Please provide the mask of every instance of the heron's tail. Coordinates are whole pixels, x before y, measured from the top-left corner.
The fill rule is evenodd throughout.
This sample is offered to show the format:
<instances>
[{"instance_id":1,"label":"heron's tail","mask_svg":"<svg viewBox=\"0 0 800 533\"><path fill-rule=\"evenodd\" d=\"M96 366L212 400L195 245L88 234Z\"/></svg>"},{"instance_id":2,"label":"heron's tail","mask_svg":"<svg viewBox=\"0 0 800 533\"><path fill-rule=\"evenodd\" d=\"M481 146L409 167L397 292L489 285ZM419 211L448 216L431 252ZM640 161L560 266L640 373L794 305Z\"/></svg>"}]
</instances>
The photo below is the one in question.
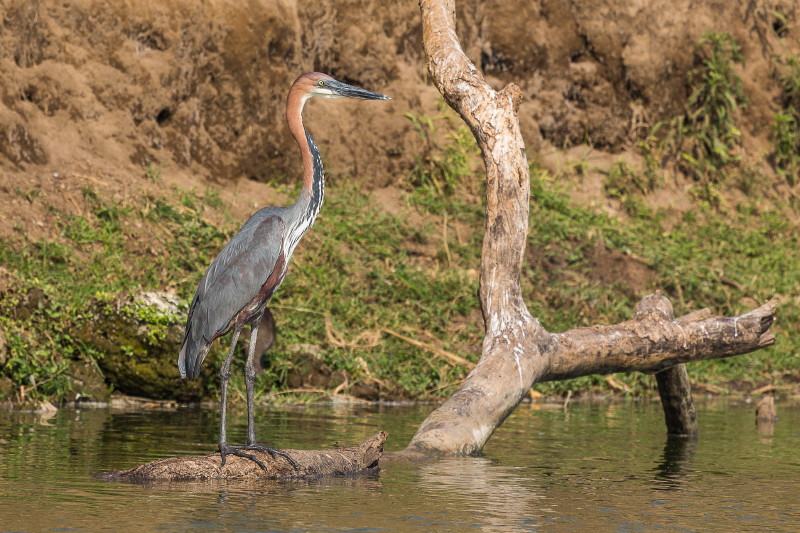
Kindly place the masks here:
<instances>
[{"instance_id":1,"label":"heron's tail","mask_svg":"<svg viewBox=\"0 0 800 533\"><path fill-rule=\"evenodd\" d=\"M181 378L196 379L200 374L200 368L210 348L210 343L198 343L188 331L186 336L179 352L178 367Z\"/></svg>"},{"instance_id":2,"label":"heron's tail","mask_svg":"<svg viewBox=\"0 0 800 533\"><path fill-rule=\"evenodd\" d=\"M187 379L186 360L186 354L187 344L188 343L184 342L180 349L178 363L178 367L181 379Z\"/></svg>"}]
</instances>

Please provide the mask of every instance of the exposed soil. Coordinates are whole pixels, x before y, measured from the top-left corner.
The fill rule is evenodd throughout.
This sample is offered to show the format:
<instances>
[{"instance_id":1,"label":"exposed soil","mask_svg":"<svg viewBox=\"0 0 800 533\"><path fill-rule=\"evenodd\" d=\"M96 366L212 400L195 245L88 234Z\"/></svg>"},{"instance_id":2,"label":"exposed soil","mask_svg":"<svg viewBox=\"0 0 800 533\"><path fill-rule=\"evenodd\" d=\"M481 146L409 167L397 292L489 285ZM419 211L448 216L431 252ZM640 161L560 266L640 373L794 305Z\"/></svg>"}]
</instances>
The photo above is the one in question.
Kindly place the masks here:
<instances>
[{"instance_id":1,"label":"exposed soil","mask_svg":"<svg viewBox=\"0 0 800 533\"><path fill-rule=\"evenodd\" d=\"M616 283L620 285L624 293L632 297L645 294L655 288L651 286L655 279L655 275L645 262L629 254L624 253L618 250L609 250L599 239L589 255L589 263L588 278L593 281L599 282L603 284L612 284Z\"/></svg>"},{"instance_id":2,"label":"exposed soil","mask_svg":"<svg viewBox=\"0 0 800 533\"><path fill-rule=\"evenodd\" d=\"M26 203L25 195L53 196L53 204L80 211L79 189L88 185L112 195L132 196L151 185L145 175L162 167L167 183L200 188L209 182L234 184L249 205L273 200L272 191L248 183L292 180L298 172L296 150L283 119L284 96L293 79L302 71L317 70L392 96L395 100L379 105L357 102L311 103L306 121L320 144L331 179L356 179L368 188L397 184L413 165L422 142L403 113L435 114L438 94L427 82L422 58L418 10L414 2L251 2L123 1L110 4L93 0L6 0L0 3L0 77L0 210L8 214L0 224L0 236L8 236L14 223L34 236L48 232L47 213ZM459 30L466 51L495 86L515 81L528 96L521 108L522 129L531 152L552 168L570 161L555 149L588 144L589 156L600 160L630 151L655 122L679 112L686 98L686 72L693 66L695 44L705 31L729 31L742 46L746 62L742 74L750 104L742 116L748 149L762 150L777 95L774 56L797 48L798 4L789 0L738 3L682 0L665 10L659 2L511 2L459 2ZM575 189L596 198L596 178Z\"/></svg>"}]
</instances>

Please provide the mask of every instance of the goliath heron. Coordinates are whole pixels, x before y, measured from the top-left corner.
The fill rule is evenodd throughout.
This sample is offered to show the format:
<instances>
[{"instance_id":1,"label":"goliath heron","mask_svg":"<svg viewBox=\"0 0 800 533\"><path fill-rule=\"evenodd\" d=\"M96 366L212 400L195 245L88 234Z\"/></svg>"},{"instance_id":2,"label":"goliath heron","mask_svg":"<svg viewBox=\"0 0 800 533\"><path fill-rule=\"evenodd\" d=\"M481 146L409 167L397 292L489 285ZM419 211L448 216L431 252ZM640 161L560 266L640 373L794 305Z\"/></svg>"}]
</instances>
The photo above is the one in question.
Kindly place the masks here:
<instances>
[{"instance_id":1,"label":"goliath heron","mask_svg":"<svg viewBox=\"0 0 800 533\"><path fill-rule=\"evenodd\" d=\"M321 207L324 191L324 177L321 156L313 138L305 131L302 120L302 108L310 97L338 98L345 97L369 100L388 100L389 97L343 83L321 73L314 72L301 75L292 85L287 98L286 115L289 129L300 149L303 168L303 185L298 200L290 207L265 207L256 212L231 239L213 261L200 282L189 310L184 339L179 354L178 366L182 377L198 378L202 363L215 339L232 330L231 344L220 372L221 405L220 410L219 450L223 467L228 454L251 459L265 470L265 466L257 457L242 450L258 450L285 457L297 469L297 463L285 452L257 445L255 437L253 391L255 375L254 362L258 326L268 302L283 281L292 254L300 239L313 223ZM228 445L226 434L226 401L231 362L241 330L246 324L251 326L251 338L245 368L246 395L248 412L247 444L243 446Z\"/></svg>"}]
</instances>

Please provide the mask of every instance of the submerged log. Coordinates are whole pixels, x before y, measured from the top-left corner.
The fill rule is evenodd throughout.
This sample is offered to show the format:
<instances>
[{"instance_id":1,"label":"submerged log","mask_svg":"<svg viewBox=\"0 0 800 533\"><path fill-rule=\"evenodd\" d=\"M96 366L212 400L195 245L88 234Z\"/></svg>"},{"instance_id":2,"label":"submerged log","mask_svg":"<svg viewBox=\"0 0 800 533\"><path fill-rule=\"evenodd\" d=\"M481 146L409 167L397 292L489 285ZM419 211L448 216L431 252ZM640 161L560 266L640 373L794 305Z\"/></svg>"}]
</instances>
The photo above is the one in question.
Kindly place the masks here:
<instances>
[{"instance_id":1,"label":"submerged log","mask_svg":"<svg viewBox=\"0 0 800 533\"><path fill-rule=\"evenodd\" d=\"M758 402L756 412L758 422L774 422L778 420L777 413L774 402L774 397L770 395L766 395Z\"/></svg>"},{"instance_id":2,"label":"submerged log","mask_svg":"<svg viewBox=\"0 0 800 533\"><path fill-rule=\"evenodd\" d=\"M218 453L202 456L189 456L165 458L150 462L128 470L102 473L94 477L100 479L137 482L153 481L253 480L315 478L326 476L337 476L375 473L379 471L379 461L383 453L383 447L388 435L385 431L381 431L358 446L344 447L326 450L285 450L300 466L296 471L287 460L279 455L273 458L267 452L247 451L264 463L266 471L249 459L228 455L225 466L221 468L221 458Z\"/></svg>"},{"instance_id":3,"label":"submerged log","mask_svg":"<svg viewBox=\"0 0 800 533\"><path fill-rule=\"evenodd\" d=\"M680 364L655 374L656 381L665 417L668 436L697 436L698 430L696 411L693 400L690 382L685 364Z\"/></svg>"}]
</instances>

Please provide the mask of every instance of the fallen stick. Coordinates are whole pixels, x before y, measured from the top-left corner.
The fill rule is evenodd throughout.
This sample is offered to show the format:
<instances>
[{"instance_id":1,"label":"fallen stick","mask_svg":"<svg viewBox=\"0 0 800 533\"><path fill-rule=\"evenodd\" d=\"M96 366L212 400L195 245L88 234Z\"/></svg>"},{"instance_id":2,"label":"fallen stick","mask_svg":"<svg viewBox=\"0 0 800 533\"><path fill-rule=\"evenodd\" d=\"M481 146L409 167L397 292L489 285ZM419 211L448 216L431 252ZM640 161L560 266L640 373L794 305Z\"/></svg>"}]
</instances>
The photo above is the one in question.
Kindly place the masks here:
<instances>
[{"instance_id":1,"label":"fallen stick","mask_svg":"<svg viewBox=\"0 0 800 533\"><path fill-rule=\"evenodd\" d=\"M437 357L452 365L461 365L471 369L475 364L461 357L424 342L416 340L412 338L384 327L381 330L408 343L425 350Z\"/></svg>"}]
</instances>

